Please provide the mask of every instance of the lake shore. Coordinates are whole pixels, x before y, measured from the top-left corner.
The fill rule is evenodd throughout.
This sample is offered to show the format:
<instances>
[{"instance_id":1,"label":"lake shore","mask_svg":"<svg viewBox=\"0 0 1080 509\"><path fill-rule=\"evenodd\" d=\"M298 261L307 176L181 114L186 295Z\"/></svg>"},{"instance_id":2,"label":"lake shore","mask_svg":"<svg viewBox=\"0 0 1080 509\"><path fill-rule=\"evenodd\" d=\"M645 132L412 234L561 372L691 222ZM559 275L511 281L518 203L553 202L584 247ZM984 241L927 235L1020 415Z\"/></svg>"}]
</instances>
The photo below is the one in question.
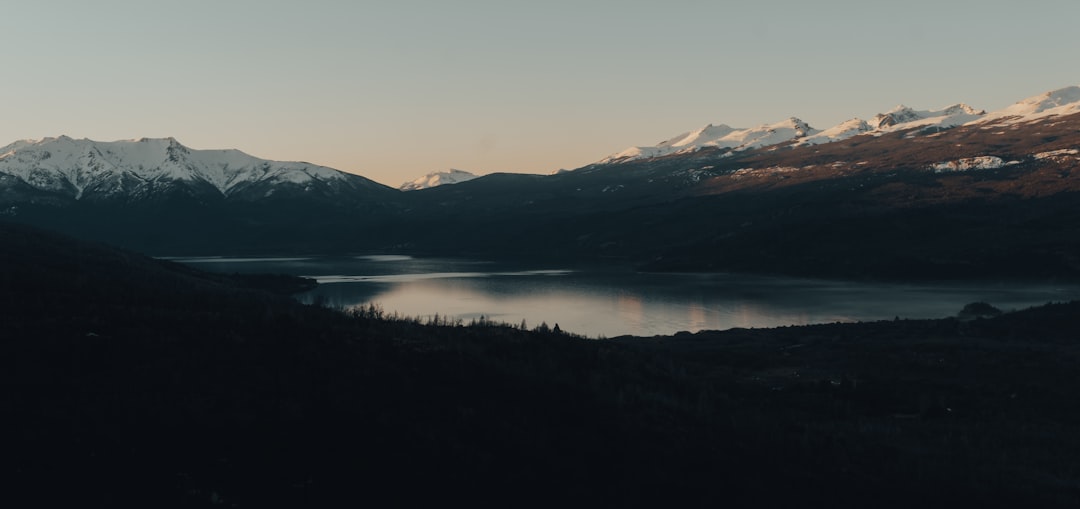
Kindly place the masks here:
<instances>
[{"instance_id":1,"label":"lake shore","mask_svg":"<svg viewBox=\"0 0 1080 509\"><path fill-rule=\"evenodd\" d=\"M1044 280L994 280L919 282L856 281L718 273L642 273L623 266L529 264L455 258L434 258L369 254L356 256L250 257L207 257L172 260L199 269L225 274L285 273L317 280L321 285L297 297L302 302L347 309L376 304L388 313L427 320L436 316L466 323L481 319L517 325L559 324L560 329L591 337L671 335L679 332L881 320L894 318L923 319L953 316L969 302L986 301L1005 310L1017 310L1047 302L1080 299L1080 285Z\"/></svg>"}]
</instances>

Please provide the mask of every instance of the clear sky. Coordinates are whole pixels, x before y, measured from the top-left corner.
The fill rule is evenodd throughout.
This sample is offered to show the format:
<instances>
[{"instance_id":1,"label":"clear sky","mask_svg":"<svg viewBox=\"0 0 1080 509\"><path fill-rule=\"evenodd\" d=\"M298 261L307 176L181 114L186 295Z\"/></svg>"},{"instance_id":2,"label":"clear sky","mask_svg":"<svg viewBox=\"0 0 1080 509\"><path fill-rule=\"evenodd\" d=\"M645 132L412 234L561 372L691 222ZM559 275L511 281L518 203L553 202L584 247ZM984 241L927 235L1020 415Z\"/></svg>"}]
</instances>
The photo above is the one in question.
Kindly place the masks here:
<instances>
[{"instance_id":1,"label":"clear sky","mask_svg":"<svg viewBox=\"0 0 1080 509\"><path fill-rule=\"evenodd\" d=\"M920 109L936 109L961 101L990 111L1051 89L1080 84L1080 0L842 0L792 1L482 0L436 1L120 0L4 1L0 7L0 86L5 102L0 114L0 146L19 139L62 135L106 141L171 135L192 149L237 148L266 159L311 161L355 173L395 186L434 170L458 168L482 174L498 171L541 173L582 166L632 145L647 145L712 122L747 127L798 116L820 130L855 116L867 118L901 103Z\"/></svg>"}]
</instances>

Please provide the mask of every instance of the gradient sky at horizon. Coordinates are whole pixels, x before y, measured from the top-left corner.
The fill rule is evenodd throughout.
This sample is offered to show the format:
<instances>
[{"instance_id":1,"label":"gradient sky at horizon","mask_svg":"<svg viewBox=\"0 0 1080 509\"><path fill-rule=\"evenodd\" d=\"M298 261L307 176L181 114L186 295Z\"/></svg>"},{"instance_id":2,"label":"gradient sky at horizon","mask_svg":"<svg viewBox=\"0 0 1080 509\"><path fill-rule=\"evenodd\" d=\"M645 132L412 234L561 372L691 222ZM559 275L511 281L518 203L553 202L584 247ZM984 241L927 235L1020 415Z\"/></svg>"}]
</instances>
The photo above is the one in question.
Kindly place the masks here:
<instances>
[{"instance_id":1,"label":"gradient sky at horizon","mask_svg":"<svg viewBox=\"0 0 1080 509\"><path fill-rule=\"evenodd\" d=\"M0 42L4 47L0 86L7 103L0 114L0 146L19 139L62 135L106 141L171 135L193 149L236 148L266 159L308 161L355 173L395 186L437 169L458 168L480 174L501 171L540 173L582 166L633 145L648 145L711 122L748 127L796 116L822 130L855 116L867 118L901 103L920 109L937 109L961 101L990 111L1051 89L1080 84L1080 40L1075 34L1080 6L1075 0L981 1L955 0L722 1L552 0L545 1L359 1L191 0L184 2L105 0L94 2L60 0L49 2L21 2L0 7Z\"/></svg>"}]
</instances>

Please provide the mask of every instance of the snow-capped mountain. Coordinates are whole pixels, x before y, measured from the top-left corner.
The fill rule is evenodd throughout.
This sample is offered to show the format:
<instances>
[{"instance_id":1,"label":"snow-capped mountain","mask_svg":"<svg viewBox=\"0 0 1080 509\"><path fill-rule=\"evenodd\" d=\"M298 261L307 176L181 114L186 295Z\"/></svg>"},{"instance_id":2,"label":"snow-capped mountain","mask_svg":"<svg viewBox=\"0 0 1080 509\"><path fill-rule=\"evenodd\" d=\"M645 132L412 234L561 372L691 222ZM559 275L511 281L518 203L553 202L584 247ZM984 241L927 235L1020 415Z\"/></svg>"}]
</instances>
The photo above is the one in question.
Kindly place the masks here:
<instances>
[{"instance_id":1,"label":"snow-capped mountain","mask_svg":"<svg viewBox=\"0 0 1080 509\"><path fill-rule=\"evenodd\" d=\"M692 152L708 147L725 148L733 151L741 151L792 142L792 146L813 145L843 140L862 134L881 134L899 130L936 127L940 129L952 127L978 120L986 115L985 111L976 109L964 104L958 104L939 110L915 110L906 106L900 105L887 112L879 114L869 121L855 118L825 130L817 130L795 117L775 124L770 124L748 129L736 129L722 124L718 126L709 125L696 131L685 133L650 147L632 147L602 160L598 164L625 162L675 154Z\"/></svg>"},{"instance_id":2,"label":"snow-capped mountain","mask_svg":"<svg viewBox=\"0 0 1080 509\"><path fill-rule=\"evenodd\" d=\"M451 169L446 171L439 171L433 172L409 182L403 184L398 188L403 191L412 191L465 182L477 178L478 176L466 171L455 169Z\"/></svg>"},{"instance_id":3,"label":"snow-capped mountain","mask_svg":"<svg viewBox=\"0 0 1080 509\"><path fill-rule=\"evenodd\" d=\"M986 122L1001 122L1005 123L1026 122L1056 115L1065 115L1080 113L1080 86L1070 86L1027 98L1001 110L987 114L981 121Z\"/></svg>"},{"instance_id":4,"label":"snow-capped mountain","mask_svg":"<svg viewBox=\"0 0 1080 509\"><path fill-rule=\"evenodd\" d=\"M795 145L813 145L843 140L855 136L871 131L873 128L864 120L858 118L854 118L838 125L809 136L797 141Z\"/></svg>"},{"instance_id":5,"label":"snow-capped mountain","mask_svg":"<svg viewBox=\"0 0 1080 509\"><path fill-rule=\"evenodd\" d=\"M985 116L986 112L961 103L938 110L916 110L900 104L888 112L875 115L871 120L867 121L856 118L847 121L796 142L792 146L813 145L845 140L863 134L880 135L895 131L923 128L923 129L934 128L938 130L953 127L977 120Z\"/></svg>"},{"instance_id":6,"label":"snow-capped mountain","mask_svg":"<svg viewBox=\"0 0 1080 509\"><path fill-rule=\"evenodd\" d=\"M933 126L945 128L964 124L978 119L986 114L985 110L979 110L965 104L960 103L938 110L916 110L900 104L888 112L876 115L869 123L876 131L883 132L894 130Z\"/></svg>"},{"instance_id":7,"label":"snow-capped mountain","mask_svg":"<svg viewBox=\"0 0 1080 509\"><path fill-rule=\"evenodd\" d=\"M139 199L177 190L196 195L207 193L229 198L258 199L285 190L310 193L314 191L329 193L357 187L374 189L382 186L367 179L330 168L302 162L280 162L261 159L237 150L197 150L186 147L173 138L132 140L104 142L60 136L38 140L21 140L0 148L0 173L38 190L82 200L94 200L118 197Z\"/></svg>"},{"instance_id":8,"label":"snow-capped mountain","mask_svg":"<svg viewBox=\"0 0 1080 509\"><path fill-rule=\"evenodd\" d=\"M708 147L722 148L738 151L773 145L812 135L818 132L800 119L792 117L786 120L772 124L768 124L746 129L733 128L723 124L715 126L711 124L695 131L684 133L662 142L655 146L633 147L603 159L600 163L622 162L639 159L665 156L672 154L693 152Z\"/></svg>"}]
</instances>

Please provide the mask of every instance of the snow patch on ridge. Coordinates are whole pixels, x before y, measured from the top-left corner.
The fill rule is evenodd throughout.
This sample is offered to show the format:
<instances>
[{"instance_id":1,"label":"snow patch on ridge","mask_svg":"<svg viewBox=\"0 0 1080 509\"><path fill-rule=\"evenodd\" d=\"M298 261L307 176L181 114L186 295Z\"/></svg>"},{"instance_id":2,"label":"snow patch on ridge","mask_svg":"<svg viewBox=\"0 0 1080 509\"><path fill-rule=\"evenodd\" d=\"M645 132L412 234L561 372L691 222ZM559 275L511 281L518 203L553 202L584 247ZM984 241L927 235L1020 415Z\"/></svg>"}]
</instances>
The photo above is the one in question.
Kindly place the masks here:
<instances>
[{"instance_id":1,"label":"snow patch on ridge","mask_svg":"<svg viewBox=\"0 0 1080 509\"><path fill-rule=\"evenodd\" d=\"M936 164L931 165L929 169L933 170L938 173L956 171L996 169L1021 163L1018 161L1013 161L1005 162L1002 158L995 156L977 156L970 158L964 158L952 161L941 162Z\"/></svg>"},{"instance_id":2,"label":"snow patch on ridge","mask_svg":"<svg viewBox=\"0 0 1080 509\"><path fill-rule=\"evenodd\" d=\"M737 179L748 177L755 177L778 176L802 171L811 167L804 167L771 166L764 168L741 168L731 173L730 178Z\"/></svg>"},{"instance_id":3,"label":"snow patch on ridge","mask_svg":"<svg viewBox=\"0 0 1080 509\"><path fill-rule=\"evenodd\" d=\"M1063 162L1069 159L1076 159L1080 160L1080 158L1074 157L1070 158L1069 156L1075 156L1080 154L1080 150L1074 149L1062 149L1053 151L1038 153L1033 155L1033 158L1037 160L1047 160L1047 159L1059 162Z\"/></svg>"}]
</instances>

